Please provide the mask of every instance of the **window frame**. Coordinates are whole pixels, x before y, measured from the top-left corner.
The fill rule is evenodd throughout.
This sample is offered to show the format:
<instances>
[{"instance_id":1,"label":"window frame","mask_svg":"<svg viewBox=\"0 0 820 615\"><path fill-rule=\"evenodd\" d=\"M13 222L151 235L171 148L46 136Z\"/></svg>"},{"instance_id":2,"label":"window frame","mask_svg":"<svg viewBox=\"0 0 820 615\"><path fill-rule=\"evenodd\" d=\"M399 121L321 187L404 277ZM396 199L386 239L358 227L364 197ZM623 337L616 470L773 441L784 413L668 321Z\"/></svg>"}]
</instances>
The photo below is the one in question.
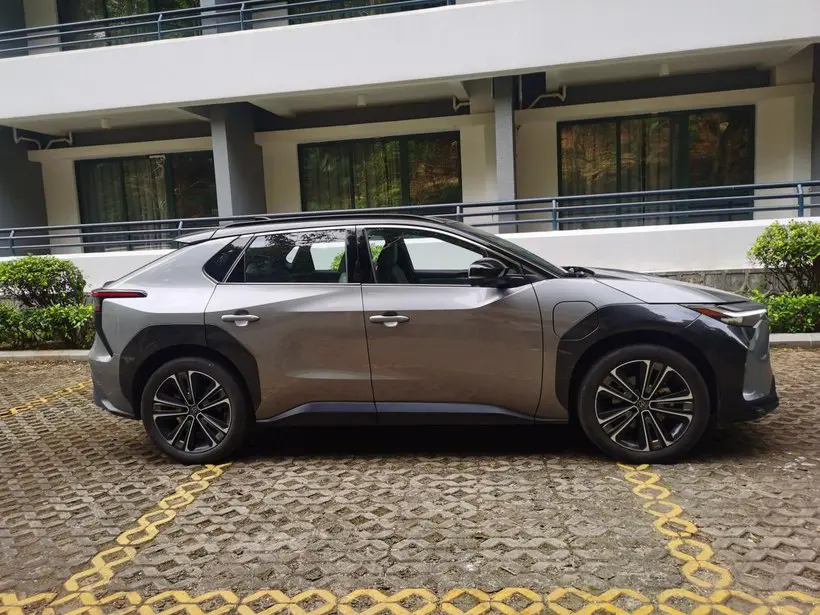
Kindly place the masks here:
<instances>
[{"instance_id":1,"label":"window frame","mask_svg":"<svg viewBox=\"0 0 820 615\"><path fill-rule=\"evenodd\" d=\"M143 161L154 156L163 156L163 170L164 176L163 183L168 204L169 221L177 218L176 197L174 191L174 177L172 163L172 156L191 154L210 154L213 160L213 151L206 149L198 150L163 152L158 152L151 154L139 155L114 156L102 158L86 158L74 160L75 183L77 191L79 216L81 224L92 224L96 223L111 224L126 224L132 222L162 222L162 219L154 220L125 220L121 222L96 221L92 222L83 221L84 213L83 205L84 199L80 176L77 168L96 163L109 163L113 162L122 163L126 161ZM120 166L120 185L121 195L125 198L125 178L122 166ZM215 169L214 169L214 182L216 186Z\"/></svg>"},{"instance_id":2,"label":"window frame","mask_svg":"<svg viewBox=\"0 0 820 615\"><path fill-rule=\"evenodd\" d=\"M756 163L756 151L755 147L756 133L756 105L729 105L669 111L665 111L600 117L561 121L557 122L557 137L556 141L557 153L558 190L559 196L583 196L581 195L564 195L563 152L561 134L563 127L612 122L616 123L616 139L615 143L616 151L616 193L622 193L621 186L621 145L620 130L621 122L628 120L639 120L656 117L666 117L674 121L699 113L724 112L739 110L745 110L750 114L752 133L752 137L749 141L750 156L753 176ZM685 172L688 176L689 168L688 162L690 142L687 129L685 139L681 139L678 145L678 156L685 154L681 159L686 160ZM680 171L676 180L680 180L685 171ZM678 186L671 189L685 189L691 186ZM571 218L567 218L567 222L572 222ZM713 186L718 189L724 186Z\"/></svg>"},{"instance_id":3,"label":"window frame","mask_svg":"<svg viewBox=\"0 0 820 615\"><path fill-rule=\"evenodd\" d=\"M303 170L304 150L314 147L348 145L352 147L358 144L392 141L399 141L399 160L401 195L401 203L397 207L405 207L414 206L409 202L410 194L410 164L408 143L413 140L434 140L440 138L454 138L457 144L458 162L458 180L460 192L460 200L452 203L435 203L431 205L455 206L459 203L463 203L463 182L461 133L457 130L381 136L377 137L342 139L326 141L306 142L297 144L297 162L299 178L300 196L300 207L302 212L323 210L310 210L306 208L305 174ZM365 208L356 208L353 194L351 191L347 209L353 210ZM354 185L352 168L351 171L350 184L352 189ZM386 207L392 207L386 206L374 205L373 208Z\"/></svg>"},{"instance_id":4,"label":"window frame","mask_svg":"<svg viewBox=\"0 0 820 615\"><path fill-rule=\"evenodd\" d=\"M388 283L380 283L376 281L375 266L369 247L369 242L367 235L367 229L396 229L427 233L434 236L441 235L455 240L456 245L462 243L477 248L480 252L489 254L486 258L496 258L509 267L519 268L523 274L527 268L527 264L523 262L518 262L490 247L481 243L449 231L431 227L394 223L373 224L356 225L356 241L357 251L356 258L361 259L367 258L369 264L367 280L362 280L361 285L387 287L434 288L472 288L472 286L462 284Z\"/></svg>"},{"instance_id":5,"label":"window frame","mask_svg":"<svg viewBox=\"0 0 820 615\"><path fill-rule=\"evenodd\" d=\"M347 282L302 282L298 281L278 282L261 282L233 281L229 280L238 266L244 267L245 256L257 238L275 235L290 234L323 231L343 231L345 235L345 245L344 250L347 272L351 271L351 263L355 263L356 257L356 230L354 226L346 224L315 227L303 227L247 234L249 239L224 278L216 284L235 286L246 285L261 286L259 285L270 286L293 285L347 286L361 283L350 279L350 274Z\"/></svg>"}]
</instances>

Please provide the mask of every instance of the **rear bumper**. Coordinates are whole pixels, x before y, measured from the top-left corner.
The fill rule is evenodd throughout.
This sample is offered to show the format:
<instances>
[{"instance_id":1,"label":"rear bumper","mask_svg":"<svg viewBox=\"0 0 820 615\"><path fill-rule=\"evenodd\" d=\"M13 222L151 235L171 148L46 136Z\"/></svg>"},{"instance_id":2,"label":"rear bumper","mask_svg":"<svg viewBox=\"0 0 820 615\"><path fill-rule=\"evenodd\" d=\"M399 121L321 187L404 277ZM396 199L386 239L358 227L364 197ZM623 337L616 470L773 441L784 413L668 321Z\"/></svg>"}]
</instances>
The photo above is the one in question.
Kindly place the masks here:
<instances>
[{"instance_id":1,"label":"rear bumper","mask_svg":"<svg viewBox=\"0 0 820 615\"><path fill-rule=\"evenodd\" d=\"M96 338L89 355L93 387L93 398L96 405L115 415L135 419L139 418L135 413L128 399L121 393L119 375L119 357L109 354L106 347Z\"/></svg>"}]
</instances>

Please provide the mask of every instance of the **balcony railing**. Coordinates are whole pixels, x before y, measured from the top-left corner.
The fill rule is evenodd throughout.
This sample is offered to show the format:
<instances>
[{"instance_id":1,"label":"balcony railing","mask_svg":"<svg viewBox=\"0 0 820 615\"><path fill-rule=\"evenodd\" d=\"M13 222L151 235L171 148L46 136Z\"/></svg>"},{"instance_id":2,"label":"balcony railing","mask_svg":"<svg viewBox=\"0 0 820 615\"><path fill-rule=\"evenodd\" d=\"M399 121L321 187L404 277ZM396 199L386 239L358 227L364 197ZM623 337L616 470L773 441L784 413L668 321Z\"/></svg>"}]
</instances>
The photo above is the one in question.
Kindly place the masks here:
<instances>
[{"instance_id":1,"label":"balcony railing","mask_svg":"<svg viewBox=\"0 0 820 615\"><path fill-rule=\"evenodd\" d=\"M594 228L675 223L710 222L730 219L752 219L755 213L767 217L801 217L820 214L820 180L813 181L713 187L625 193L541 198L506 201L361 209L336 212L340 214L372 212L430 215L463 221L477 227L493 227L502 232L511 232L548 229L558 231L576 228ZM169 220L104 223L0 229L0 256L47 252L54 249L98 251L173 248L175 238L193 232L218 228L225 224L257 219L275 222L298 215L308 218L329 212L304 212L300 214L264 214L249 216L177 219Z\"/></svg>"},{"instance_id":2,"label":"balcony railing","mask_svg":"<svg viewBox=\"0 0 820 615\"><path fill-rule=\"evenodd\" d=\"M60 24L0 32L0 57L21 55L25 52L49 50L66 50L169 39L265 27L406 11L455 4L455 0L247 0L241 2L128 16Z\"/></svg>"}]
</instances>

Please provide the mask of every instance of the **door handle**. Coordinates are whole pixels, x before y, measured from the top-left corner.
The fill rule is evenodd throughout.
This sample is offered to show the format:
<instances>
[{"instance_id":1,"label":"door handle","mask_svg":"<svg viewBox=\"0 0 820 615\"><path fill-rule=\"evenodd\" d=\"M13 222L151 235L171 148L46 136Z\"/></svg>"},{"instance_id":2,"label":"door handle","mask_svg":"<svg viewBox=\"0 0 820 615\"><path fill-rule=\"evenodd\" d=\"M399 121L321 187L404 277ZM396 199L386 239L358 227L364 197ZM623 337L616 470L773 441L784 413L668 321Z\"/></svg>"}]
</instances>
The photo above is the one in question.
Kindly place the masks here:
<instances>
[{"instance_id":1,"label":"door handle","mask_svg":"<svg viewBox=\"0 0 820 615\"><path fill-rule=\"evenodd\" d=\"M374 315L369 317L370 322L377 324L383 324L387 327L394 327L401 323L409 321L409 317L398 314L384 314L380 315Z\"/></svg>"},{"instance_id":2,"label":"door handle","mask_svg":"<svg viewBox=\"0 0 820 615\"><path fill-rule=\"evenodd\" d=\"M251 322L255 322L259 320L258 316L250 314L229 314L221 316L221 320L224 322L233 322L239 327L247 326L247 324Z\"/></svg>"}]
</instances>

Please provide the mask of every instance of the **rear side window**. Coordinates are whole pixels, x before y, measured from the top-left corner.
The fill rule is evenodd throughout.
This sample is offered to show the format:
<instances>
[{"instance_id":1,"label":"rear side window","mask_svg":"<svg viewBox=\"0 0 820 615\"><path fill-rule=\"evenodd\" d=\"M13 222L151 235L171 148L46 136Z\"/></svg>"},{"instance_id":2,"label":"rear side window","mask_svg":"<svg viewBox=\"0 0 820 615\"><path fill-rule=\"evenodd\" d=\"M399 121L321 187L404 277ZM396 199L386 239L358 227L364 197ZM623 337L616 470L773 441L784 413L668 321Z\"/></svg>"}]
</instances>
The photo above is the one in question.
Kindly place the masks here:
<instances>
[{"instance_id":1,"label":"rear side window","mask_svg":"<svg viewBox=\"0 0 820 615\"><path fill-rule=\"evenodd\" d=\"M229 272L249 240L251 236L244 236L238 238L231 243L224 247L212 257L208 261L204 266L204 270L207 275L218 282L222 282Z\"/></svg>"},{"instance_id":2,"label":"rear side window","mask_svg":"<svg viewBox=\"0 0 820 615\"><path fill-rule=\"evenodd\" d=\"M347 229L317 229L315 230L273 234L256 237L245 252L241 263L237 265L228 282L263 283L338 283L347 281L346 243ZM244 275L240 278L238 274L240 268Z\"/></svg>"}]
</instances>

